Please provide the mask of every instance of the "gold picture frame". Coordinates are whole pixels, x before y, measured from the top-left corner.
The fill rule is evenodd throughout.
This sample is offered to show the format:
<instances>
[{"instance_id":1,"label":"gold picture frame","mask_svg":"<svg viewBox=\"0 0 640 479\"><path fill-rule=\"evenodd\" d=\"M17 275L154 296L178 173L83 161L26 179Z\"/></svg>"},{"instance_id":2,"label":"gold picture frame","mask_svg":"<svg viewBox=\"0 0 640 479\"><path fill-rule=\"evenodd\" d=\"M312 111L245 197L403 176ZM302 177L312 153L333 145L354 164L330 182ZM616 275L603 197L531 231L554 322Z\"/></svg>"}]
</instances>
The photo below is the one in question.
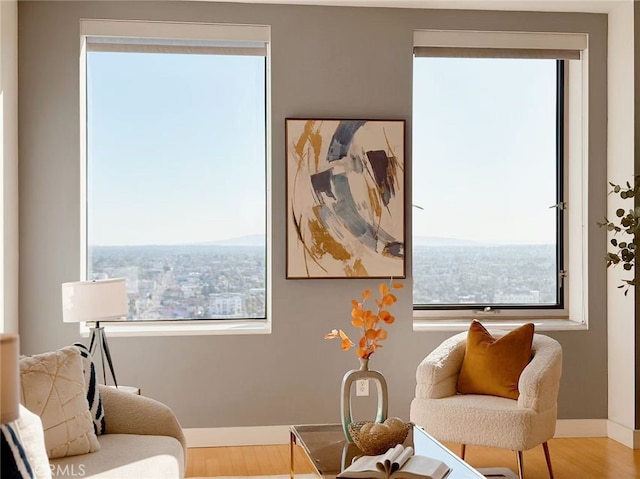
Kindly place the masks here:
<instances>
[{"instance_id":1,"label":"gold picture frame","mask_svg":"<svg viewBox=\"0 0 640 479\"><path fill-rule=\"evenodd\" d=\"M318 278L402 278L406 276L405 253L405 120L323 119L287 118L285 122L287 177L287 279Z\"/></svg>"}]
</instances>

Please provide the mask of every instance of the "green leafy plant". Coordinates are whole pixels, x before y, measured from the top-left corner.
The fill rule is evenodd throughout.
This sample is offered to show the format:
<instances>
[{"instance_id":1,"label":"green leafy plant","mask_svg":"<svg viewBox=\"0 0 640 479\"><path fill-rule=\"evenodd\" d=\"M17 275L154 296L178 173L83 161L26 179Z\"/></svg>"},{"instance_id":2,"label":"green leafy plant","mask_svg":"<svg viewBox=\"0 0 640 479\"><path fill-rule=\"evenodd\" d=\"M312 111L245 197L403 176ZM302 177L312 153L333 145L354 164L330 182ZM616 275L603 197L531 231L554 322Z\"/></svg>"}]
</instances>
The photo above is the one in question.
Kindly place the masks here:
<instances>
[{"instance_id":1,"label":"green leafy plant","mask_svg":"<svg viewBox=\"0 0 640 479\"><path fill-rule=\"evenodd\" d=\"M635 265L636 251L636 238L640 232L640 207L634 207L628 210L621 208L616 209L616 220L610 220L606 218L604 223L597 223L601 227L605 227L608 231L613 232L614 237L610 239L610 244L616 249L607 253L606 257L607 267L614 266L621 264L625 271L632 271ZM609 182L612 189L609 194L617 194L623 199L633 199L640 193L640 176L635 176L633 186L627 181L625 185L621 185ZM617 287L623 289L626 296L630 287L635 287L637 283L635 277L631 279L622 279L623 283ZM622 233L626 236L623 239L616 237L618 233Z\"/></svg>"}]
</instances>

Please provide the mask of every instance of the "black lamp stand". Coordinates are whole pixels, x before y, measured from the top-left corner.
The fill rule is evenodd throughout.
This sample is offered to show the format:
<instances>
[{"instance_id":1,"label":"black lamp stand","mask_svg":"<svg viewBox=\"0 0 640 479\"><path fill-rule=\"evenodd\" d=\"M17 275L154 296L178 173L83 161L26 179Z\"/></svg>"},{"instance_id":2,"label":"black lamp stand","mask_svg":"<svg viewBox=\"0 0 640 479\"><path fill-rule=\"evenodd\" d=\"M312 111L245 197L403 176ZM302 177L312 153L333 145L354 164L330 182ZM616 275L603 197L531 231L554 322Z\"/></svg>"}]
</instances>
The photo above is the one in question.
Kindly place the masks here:
<instances>
[{"instance_id":1,"label":"black lamp stand","mask_svg":"<svg viewBox=\"0 0 640 479\"><path fill-rule=\"evenodd\" d=\"M106 356L107 363L115 386L118 386L111 357L105 332L103 326L100 326L100 322L98 320L91 329L89 350L93 357L96 347L100 348L100 353L104 384L106 385L106 379L105 356Z\"/></svg>"}]
</instances>

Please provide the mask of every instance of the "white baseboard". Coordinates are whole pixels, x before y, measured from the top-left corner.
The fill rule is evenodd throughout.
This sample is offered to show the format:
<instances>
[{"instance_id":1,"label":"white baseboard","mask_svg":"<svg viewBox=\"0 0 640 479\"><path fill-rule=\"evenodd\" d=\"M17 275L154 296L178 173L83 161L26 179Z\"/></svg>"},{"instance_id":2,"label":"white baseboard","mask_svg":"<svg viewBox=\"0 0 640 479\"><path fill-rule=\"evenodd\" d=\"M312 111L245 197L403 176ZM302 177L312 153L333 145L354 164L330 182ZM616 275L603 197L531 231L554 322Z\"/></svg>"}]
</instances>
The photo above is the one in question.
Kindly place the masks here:
<instances>
[{"instance_id":1,"label":"white baseboard","mask_svg":"<svg viewBox=\"0 0 640 479\"><path fill-rule=\"evenodd\" d=\"M230 446L257 445L288 444L290 436L289 431L289 426L283 425L281 426L262 426L240 427L204 428L187 428L183 429L187 442L187 447L207 447Z\"/></svg>"},{"instance_id":2,"label":"white baseboard","mask_svg":"<svg viewBox=\"0 0 640 479\"><path fill-rule=\"evenodd\" d=\"M607 437L608 437L632 449L640 449L640 430L635 430L610 420L607 420Z\"/></svg>"},{"instance_id":3,"label":"white baseboard","mask_svg":"<svg viewBox=\"0 0 640 479\"><path fill-rule=\"evenodd\" d=\"M230 427L216 428L187 428L183 430L189 447L207 447L257 445L289 444L289 426L285 425L275 426ZM612 422L605 419L572 419L570 420L558 420L556 424L556 432L555 437L561 438L572 437L609 437L628 446L628 433L608 426ZM630 443L640 444L640 434L635 431L637 438ZM610 429L617 437L610 436Z\"/></svg>"},{"instance_id":4,"label":"white baseboard","mask_svg":"<svg viewBox=\"0 0 640 479\"><path fill-rule=\"evenodd\" d=\"M607 419L561 419L556 421L556 431L554 437L559 438L582 437L607 437Z\"/></svg>"}]
</instances>

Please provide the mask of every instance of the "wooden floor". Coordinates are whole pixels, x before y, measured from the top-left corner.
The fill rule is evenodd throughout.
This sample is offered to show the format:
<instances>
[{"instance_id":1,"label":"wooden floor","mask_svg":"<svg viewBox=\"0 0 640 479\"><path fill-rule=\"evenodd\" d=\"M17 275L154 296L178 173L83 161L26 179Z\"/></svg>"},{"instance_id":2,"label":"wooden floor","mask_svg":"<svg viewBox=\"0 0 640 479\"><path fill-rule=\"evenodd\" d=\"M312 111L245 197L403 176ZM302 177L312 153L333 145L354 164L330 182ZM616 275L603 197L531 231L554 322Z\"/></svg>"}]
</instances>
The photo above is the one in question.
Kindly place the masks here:
<instances>
[{"instance_id":1,"label":"wooden floor","mask_svg":"<svg viewBox=\"0 0 640 479\"><path fill-rule=\"evenodd\" d=\"M203 476L207 477L216 476L249 476L289 474L290 466L290 452L289 445L271 445L265 446L216 447L212 448L188 448L186 477ZM306 474L313 473L314 469L300 447L296 446L294 459L295 473L300 474Z\"/></svg>"},{"instance_id":2,"label":"wooden floor","mask_svg":"<svg viewBox=\"0 0 640 479\"><path fill-rule=\"evenodd\" d=\"M640 450L634 451L608 438L581 438L577 439L552 439L549 444L555 479L640 479ZM268 446L219 447L215 448L192 448L188 450L186 477L192 477L281 475L289 473L289 445L273 445ZM467 447L466 460L475 467L507 467L515 471L517 470L515 453L496 449L473 447ZM524 463L525 479L548 479L542 447L538 447L524 453ZM297 474L306 474L314 472L301 449L297 447L295 461ZM459 445L447 444L454 452L459 453Z\"/></svg>"}]
</instances>

